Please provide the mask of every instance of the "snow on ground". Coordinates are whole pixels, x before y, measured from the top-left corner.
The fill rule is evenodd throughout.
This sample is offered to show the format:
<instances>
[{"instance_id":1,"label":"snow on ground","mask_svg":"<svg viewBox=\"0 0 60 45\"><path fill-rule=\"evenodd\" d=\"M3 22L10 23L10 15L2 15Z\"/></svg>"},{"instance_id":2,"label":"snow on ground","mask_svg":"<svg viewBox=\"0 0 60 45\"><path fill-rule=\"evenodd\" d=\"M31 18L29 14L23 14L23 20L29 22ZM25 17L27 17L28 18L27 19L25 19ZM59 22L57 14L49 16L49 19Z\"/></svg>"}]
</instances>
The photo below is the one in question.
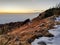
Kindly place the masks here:
<instances>
[{"instance_id":1,"label":"snow on ground","mask_svg":"<svg viewBox=\"0 0 60 45\"><path fill-rule=\"evenodd\" d=\"M40 37L39 39L35 39L34 42L30 43L33 45L38 45L38 41L39 42L43 41L44 42L48 45L60 45L60 25L55 25L54 27L56 28L54 29L49 30L50 33L54 35L54 37L49 37L51 38L47 37ZM57 17L55 21L60 21L60 17ZM41 45L40 43L39 45Z\"/></svg>"}]
</instances>

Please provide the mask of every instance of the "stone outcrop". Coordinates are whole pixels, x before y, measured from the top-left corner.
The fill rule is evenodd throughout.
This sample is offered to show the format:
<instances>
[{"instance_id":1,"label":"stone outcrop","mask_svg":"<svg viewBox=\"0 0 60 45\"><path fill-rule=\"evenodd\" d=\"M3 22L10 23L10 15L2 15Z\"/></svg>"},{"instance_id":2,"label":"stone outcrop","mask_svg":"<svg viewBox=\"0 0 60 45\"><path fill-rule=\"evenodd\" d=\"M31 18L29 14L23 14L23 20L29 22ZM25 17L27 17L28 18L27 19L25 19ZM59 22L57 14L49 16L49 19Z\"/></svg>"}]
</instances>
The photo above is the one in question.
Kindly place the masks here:
<instances>
[{"instance_id":1,"label":"stone outcrop","mask_svg":"<svg viewBox=\"0 0 60 45\"><path fill-rule=\"evenodd\" d=\"M38 41L38 45L48 45L43 41L39 42Z\"/></svg>"}]
</instances>

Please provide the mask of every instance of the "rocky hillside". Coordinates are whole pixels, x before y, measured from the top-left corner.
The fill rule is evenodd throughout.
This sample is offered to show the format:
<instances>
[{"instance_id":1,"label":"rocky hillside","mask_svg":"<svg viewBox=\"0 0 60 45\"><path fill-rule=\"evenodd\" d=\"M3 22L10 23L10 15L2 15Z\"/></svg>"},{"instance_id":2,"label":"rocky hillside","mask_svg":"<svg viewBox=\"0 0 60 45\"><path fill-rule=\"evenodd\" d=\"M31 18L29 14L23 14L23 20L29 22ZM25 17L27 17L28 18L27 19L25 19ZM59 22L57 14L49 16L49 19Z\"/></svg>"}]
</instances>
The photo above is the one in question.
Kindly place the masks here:
<instances>
[{"instance_id":1,"label":"rocky hillside","mask_svg":"<svg viewBox=\"0 0 60 45\"><path fill-rule=\"evenodd\" d=\"M8 32L12 31L14 29L19 28L23 25L29 22L31 20L29 19L24 20L26 21L18 22L13 22L4 24L0 24L0 34L6 34Z\"/></svg>"},{"instance_id":2,"label":"rocky hillside","mask_svg":"<svg viewBox=\"0 0 60 45\"><path fill-rule=\"evenodd\" d=\"M60 8L53 8L46 10L46 11L39 14L40 15L35 18L31 20L28 19L22 22L18 22L5 24L0 24L0 44L3 45L31 45L31 41L32 43L36 37L37 38L44 36L47 37L51 37L55 36L48 32L49 29L53 29L54 27L53 26L59 23L60 25L60 22L57 23L55 20L56 17L60 16Z\"/></svg>"}]
</instances>

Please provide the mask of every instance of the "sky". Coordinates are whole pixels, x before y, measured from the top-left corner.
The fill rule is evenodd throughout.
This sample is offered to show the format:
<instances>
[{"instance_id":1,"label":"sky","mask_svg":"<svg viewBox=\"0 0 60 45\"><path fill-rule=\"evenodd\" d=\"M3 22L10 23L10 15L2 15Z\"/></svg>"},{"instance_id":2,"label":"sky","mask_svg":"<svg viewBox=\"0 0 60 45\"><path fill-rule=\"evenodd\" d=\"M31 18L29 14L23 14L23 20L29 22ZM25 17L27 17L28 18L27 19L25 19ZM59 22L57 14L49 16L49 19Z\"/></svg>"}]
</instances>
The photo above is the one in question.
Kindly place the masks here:
<instances>
[{"instance_id":1,"label":"sky","mask_svg":"<svg viewBox=\"0 0 60 45\"><path fill-rule=\"evenodd\" d=\"M37 12L41 12L56 5L56 4L60 3L60 0L0 0L0 12L3 13L3 12L7 13L5 12L10 13L26 13Z\"/></svg>"}]
</instances>

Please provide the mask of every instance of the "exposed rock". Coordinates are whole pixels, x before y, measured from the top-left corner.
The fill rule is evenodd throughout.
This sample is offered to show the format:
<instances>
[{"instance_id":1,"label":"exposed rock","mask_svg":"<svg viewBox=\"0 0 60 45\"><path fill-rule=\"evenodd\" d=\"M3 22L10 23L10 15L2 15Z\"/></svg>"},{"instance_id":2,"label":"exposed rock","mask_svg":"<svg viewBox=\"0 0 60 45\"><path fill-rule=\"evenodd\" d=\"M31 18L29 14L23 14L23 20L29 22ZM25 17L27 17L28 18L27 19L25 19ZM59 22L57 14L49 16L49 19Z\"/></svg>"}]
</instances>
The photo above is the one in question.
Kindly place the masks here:
<instances>
[{"instance_id":1,"label":"exposed rock","mask_svg":"<svg viewBox=\"0 0 60 45\"><path fill-rule=\"evenodd\" d=\"M23 23L22 25L26 24L26 23L30 22L30 19L26 19Z\"/></svg>"},{"instance_id":2,"label":"exposed rock","mask_svg":"<svg viewBox=\"0 0 60 45\"><path fill-rule=\"evenodd\" d=\"M40 41L39 43L38 41L38 45L47 45L44 41Z\"/></svg>"}]
</instances>

